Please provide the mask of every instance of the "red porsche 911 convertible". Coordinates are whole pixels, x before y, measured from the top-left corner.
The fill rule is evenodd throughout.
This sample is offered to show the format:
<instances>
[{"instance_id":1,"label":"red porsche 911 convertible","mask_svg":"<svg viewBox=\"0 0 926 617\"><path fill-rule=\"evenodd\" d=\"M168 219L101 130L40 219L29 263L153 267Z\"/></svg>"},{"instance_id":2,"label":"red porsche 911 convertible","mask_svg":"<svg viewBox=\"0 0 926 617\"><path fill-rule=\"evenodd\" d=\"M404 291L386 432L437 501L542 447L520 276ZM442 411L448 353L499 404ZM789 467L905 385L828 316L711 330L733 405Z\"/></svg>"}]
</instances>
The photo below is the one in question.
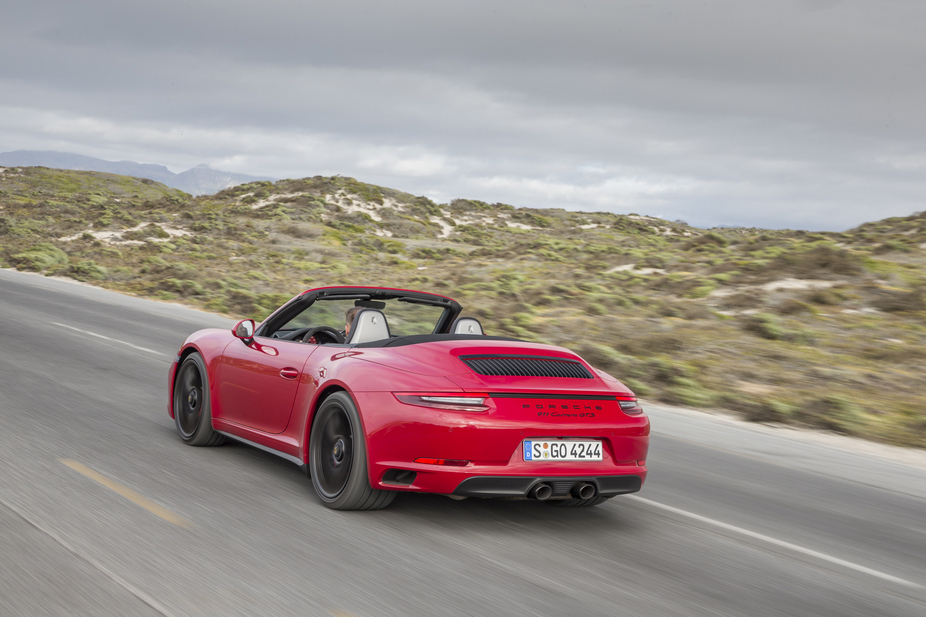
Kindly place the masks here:
<instances>
[{"instance_id":1,"label":"red porsche 911 convertible","mask_svg":"<svg viewBox=\"0 0 926 617\"><path fill-rule=\"evenodd\" d=\"M272 452L305 468L323 504L342 510L378 509L390 504L398 492L440 493L456 497L523 497L569 506L591 506L640 489L645 478L650 423L632 392L610 375L596 369L565 348L484 334L477 319L461 316L461 305L449 298L424 292L372 287L329 287L309 290L292 299L259 324L243 319L231 330L208 329L194 333L183 344L169 372L170 411L182 441L195 446L219 445L229 438Z\"/></svg>"}]
</instances>

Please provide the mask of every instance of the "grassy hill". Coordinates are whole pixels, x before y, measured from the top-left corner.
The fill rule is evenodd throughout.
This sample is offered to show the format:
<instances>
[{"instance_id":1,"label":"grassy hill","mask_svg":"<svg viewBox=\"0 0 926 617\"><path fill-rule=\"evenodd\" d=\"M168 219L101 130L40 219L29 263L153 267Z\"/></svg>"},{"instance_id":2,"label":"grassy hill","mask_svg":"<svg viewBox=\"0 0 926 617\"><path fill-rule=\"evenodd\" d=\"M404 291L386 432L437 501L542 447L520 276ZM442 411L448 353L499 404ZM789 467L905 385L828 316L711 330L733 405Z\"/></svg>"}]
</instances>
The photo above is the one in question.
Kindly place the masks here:
<instances>
[{"instance_id":1,"label":"grassy hill","mask_svg":"<svg viewBox=\"0 0 926 617\"><path fill-rule=\"evenodd\" d=\"M752 420L804 424L898 444L926 447L926 305L922 296L926 277L926 214L883 220L843 233L750 229L699 229L646 216L531 209L459 199L446 204L339 176L252 183L196 198L147 180L98 173L29 168L0 168L0 266L39 271L164 300L176 300L224 313L258 318L307 287L335 284L369 284L423 289L453 296L491 332L565 345L624 381L639 394L672 403L739 411Z\"/></svg>"}]
</instances>

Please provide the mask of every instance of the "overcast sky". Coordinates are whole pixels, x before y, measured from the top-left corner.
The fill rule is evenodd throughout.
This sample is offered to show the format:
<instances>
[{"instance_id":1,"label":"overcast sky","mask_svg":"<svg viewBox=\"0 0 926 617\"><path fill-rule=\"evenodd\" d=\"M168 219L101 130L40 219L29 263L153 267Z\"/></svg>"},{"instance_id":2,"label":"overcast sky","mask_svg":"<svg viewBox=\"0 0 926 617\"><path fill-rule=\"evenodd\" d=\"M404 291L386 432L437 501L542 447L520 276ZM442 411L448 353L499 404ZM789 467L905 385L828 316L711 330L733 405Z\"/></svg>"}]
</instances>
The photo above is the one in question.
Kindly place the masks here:
<instances>
[{"instance_id":1,"label":"overcast sky","mask_svg":"<svg viewBox=\"0 0 926 617\"><path fill-rule=\"evenodd\" d=\"M445 201L459 196L523 206L649 214L704 227L723 225L843 230L863 222L926 209L926 1L748 0L667 1L339 0L335 2L163 0L156 2L7 0L0 9L0 150L45 149L167 165L175 173L201 163L248 174L288 177L341 174Z\"/></svg>"}]
</instances>

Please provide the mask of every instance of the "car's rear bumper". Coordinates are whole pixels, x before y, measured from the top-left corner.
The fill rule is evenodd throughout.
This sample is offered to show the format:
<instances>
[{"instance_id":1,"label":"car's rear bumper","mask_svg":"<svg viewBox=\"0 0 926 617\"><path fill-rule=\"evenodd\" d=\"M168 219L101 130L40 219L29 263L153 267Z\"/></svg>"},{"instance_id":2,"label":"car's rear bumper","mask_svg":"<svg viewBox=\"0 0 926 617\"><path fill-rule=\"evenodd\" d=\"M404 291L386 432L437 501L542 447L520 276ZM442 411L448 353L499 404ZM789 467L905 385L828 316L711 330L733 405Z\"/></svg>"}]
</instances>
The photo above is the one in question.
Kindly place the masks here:
<instances>
[{"instance_id":1,"label":"car's rear bumper","mask_svg":"<svg viewBox=\"0 0 926 617\"><path fill-rule=\"evenodd\" d=\"M575 486L580 483L588 483L594 485L598 496L607 497L636 492L642 488L643 478L639 474L618 476L584 477L543 476L523 477L499 476L474 476L462 481L452 494L460 496L483 497L527 497L537 485L545 483L551 485L553 498L568 497Z\"/></svg>"},{"instance_id":2,"label":"car's rear bumper","mask_svg":"<svg viewBox=\"0 0 926 617\"><path fill-rule=\"evenodd\" d=\"M615 465L609 462L552 464L548 463L530 463L514 460L504 465L471 465L464 467L451 467L393 461L378 462L371 465L372 476L370 484L379 489L479 497L526 497L537 484L548 483L554 490L554 497L566 497L577 482L593 483L597 495L610 496L640 491L648 472L645 466L633 464ZM391 479L403 472L414 472L414 476L404 474L405 482L397 483Z\"/></svg>"}]
</instances>

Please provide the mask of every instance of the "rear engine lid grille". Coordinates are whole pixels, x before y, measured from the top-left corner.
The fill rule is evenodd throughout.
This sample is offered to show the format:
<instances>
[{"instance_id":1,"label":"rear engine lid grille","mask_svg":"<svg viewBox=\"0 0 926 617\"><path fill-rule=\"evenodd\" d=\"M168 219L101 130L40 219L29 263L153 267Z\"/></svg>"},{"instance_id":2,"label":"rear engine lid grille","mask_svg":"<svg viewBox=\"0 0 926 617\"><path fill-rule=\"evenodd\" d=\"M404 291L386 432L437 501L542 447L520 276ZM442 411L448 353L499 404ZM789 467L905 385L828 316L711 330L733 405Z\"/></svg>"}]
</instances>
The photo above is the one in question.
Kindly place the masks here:
<instances>
[{"instance_id":1,"label":"rear engine lid grille","mask_svg":"<svg viewBox=\"0 0 926 617\"><path fill-rule=\"evenodd\" d=\"M577 360L556 357L515 355L468 355L459 357L465 364L477 374L487 376L510 376L570 378L593 379L593 375Z\"/></svg>"}]
</instances>

